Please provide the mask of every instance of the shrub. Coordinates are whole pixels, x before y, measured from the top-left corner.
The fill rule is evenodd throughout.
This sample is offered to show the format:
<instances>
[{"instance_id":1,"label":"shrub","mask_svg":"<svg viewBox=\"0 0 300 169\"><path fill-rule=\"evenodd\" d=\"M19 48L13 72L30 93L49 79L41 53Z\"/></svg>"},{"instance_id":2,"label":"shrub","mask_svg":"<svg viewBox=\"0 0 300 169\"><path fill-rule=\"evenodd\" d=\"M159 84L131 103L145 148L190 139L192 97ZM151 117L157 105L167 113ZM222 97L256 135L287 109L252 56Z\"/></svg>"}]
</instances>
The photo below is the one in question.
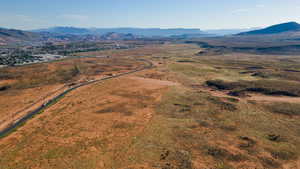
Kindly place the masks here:
<instances>
[{"instance_id":1,"label":"shrub","mask_svg":"<svg viewBox=\"0 0 300 169\"><path fill-rule=\"evenodd\" d=\"M213 157L218 159L222 159L226 158L229 154L230 153L226 150L221 148L211 146L206 148L206 153L211 156L213 156Z\"/></svg>"},{"instance_id":2,"label":"shrub","mask_svg":"<svg viewBox=\"0 0 300 169\"><path fill-rule=\"evenodd\" d=\"M209 80L211 81L207 81L206 83L209 87L213 87L218 89L221 90L230 90L238 88L243 87L242 84L241 84L237 82L225 82L221 80Z\"/></svg>"},{"instance_id":3,"label":"shrub","mask_svg":"<svg viewBox=\"0 0 300 169\"><path fill-rule=\"evenodd\" d=\"M220 109L230 111L236 111L237 109L236 105L232 104L233 103L228 103L223 101L219 98L215 97L211 97L207 99L214 104L218 105L220 108Z\"/></svg>"},{"instance_id":4,"label":"shrub","mask_svg":"<svg viewBox=\"0 0 300 169\"><path fill-rule=\"evenodd\" d=\"M10 86L0 86L0 91L4 91L10 88Z\"/></svg>"},{"instance_id":5,"label":"shrub","mask_svg":"<svg viewBox=\"0 0 300 169\"><path fill-rule=\"evenodd\" d=\"M288 160L292 160L297 158L297 157L296 153L292 152L293 151L283 150L271 150L271 154L275 159Z\"/></svg>"},{"instance_id":6,"label":"shrub","mask_svg":"<svg viewBox=\"0 0 300 169\"><path fill-rule=\"evenodd\" d=\"M259 158L262 163L264 167L271 168L269 167L274 168L278 168L282 165L280 163L276 161L272 158L266 157L261 157Z\"/></svg>"}]
</instances>

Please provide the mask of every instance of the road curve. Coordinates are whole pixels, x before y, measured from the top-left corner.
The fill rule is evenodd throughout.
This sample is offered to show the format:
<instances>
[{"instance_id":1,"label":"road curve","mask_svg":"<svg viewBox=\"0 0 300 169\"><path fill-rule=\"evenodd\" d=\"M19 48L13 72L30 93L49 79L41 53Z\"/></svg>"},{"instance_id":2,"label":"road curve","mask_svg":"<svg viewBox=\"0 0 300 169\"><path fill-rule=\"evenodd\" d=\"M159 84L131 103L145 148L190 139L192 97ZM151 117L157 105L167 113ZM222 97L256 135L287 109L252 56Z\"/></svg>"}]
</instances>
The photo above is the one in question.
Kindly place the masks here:
<instances>
[{"instance_id":1,"label":"road curve","mask_svg":"<svg viewBox=\"0 0 300 169\"><path fill-rule=\"evenodd\" d=\"M110 79L117 78L123 76L141 71L148 69L153 68L153 64L152 62L145 59L137 59L137 61L141 61L147 64L147 66L131 71L103 78L91 81L81 83L70 88L66 90L54 97L48 101L44 103L40 106L27 114L23 117L16 121L12 124L4 129L0 131L0 139L6 136L7 136L20 126L33 117L33 116L50 107L56 103L67 94L74 90L79 88L85 86L102 81L108 80ZM33 106L35 105L30 105Z\"/></svg>"}]
</instances>

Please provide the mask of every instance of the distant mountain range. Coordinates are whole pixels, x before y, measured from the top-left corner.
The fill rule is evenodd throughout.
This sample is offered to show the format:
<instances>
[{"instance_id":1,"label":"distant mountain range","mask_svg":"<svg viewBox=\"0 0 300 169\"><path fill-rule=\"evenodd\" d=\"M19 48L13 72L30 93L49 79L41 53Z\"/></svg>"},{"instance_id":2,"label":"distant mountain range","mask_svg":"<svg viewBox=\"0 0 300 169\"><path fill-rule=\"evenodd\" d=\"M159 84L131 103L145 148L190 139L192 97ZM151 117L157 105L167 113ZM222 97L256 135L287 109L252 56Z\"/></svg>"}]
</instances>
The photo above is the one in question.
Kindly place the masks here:
<instances>
[{"instance_id":1,"label":"distant mountain range","mask_svg":"<svg viewBox=\"0 0 300 169\"><path fill-rule=\"evenodd\" d=\"M289 22L271 26L263 29L254 30L250 29L228 29L212 30L202 31L199 29L171 29L149 28L87 28L65 27L56 27L44 29L35 30L31 31L26 31L11 29L0 28L0 45L13 44L23 43L26 42L30 43L34 42L41 43L39 42L68 41L86 41L109 40L129 40L141 38L158 37L168 37L182 39L195 38L208 37L230 35L247 36L245 35L256 37L253 35L259 35L261 38L261 35L270 36L279 36L283 39L290 39L294 40L300 36L300 24L293 22Z\"/></svg>"},{"instance_id":2,"label":"distant mountain range","mask_svg":"<svg viewBox=\"0 0 300 169\"><path fill-rule=\"evenodd\" d=\"M127 34L131 34L135 35L148 37L159 36L167 37L170 36L178 36L187 35L189 36L194 35L197 37L204 35L202 36L220 36L237 34L242 32L251 31L259 28L241 29L222 29L208 30L202 31L199 29L175 29L171 29L149 28L87 28L67 27L54 27L50 28L34 30L32 31L34 32L45 32L61 34L86 35L84 34L101 35L102 35L113 32L116 33Z\"/></svg>"},{"instance_id":3,"label":"distant mountain range","mask_svg":"<svg viewBox=\"0 0 300 169\"><path fill-rule=\"evenodd\" d=\"M285 33L299 32L300 30L300 24L299 24L295 22L286 22L288 23L284 23L275 25L262 29L256 30L240 33L237 35L269 35Z\"/></svg>"},{"instance_id":4,"label":"distant mountain range","mask_svg":"<svg viewBox=\"0 0 300 169\"><path fill-rule=\"evenodd\" d=\"M198 29L180 29L182 28L176 29L170 29L150 28L86 28L66 27L53 27L53 28L34 30L31 32L39 32L37 33L44 32L54 33L65 34L84 35L88 34L95 35L103 35L105 34L115 32L113 33L127 34L131 34L135 35L148 37L161 36L165 37L170 36L186 34L203 34L203 32Z\"/></svg>"},{"instance_id":5,"label":"distant mountain range","mask_svg":"<svg viewBox=\"0 0 300 169\"><path fill-rule=\"evenodd\" d=\"M256 30L261 28L249 28L247 29L219 29L203 30L203 31L208 34L215 35L219 36L232 35L238 34L242 32L246 32Z\"/></svg>"},{"instance_id":6,"label":"distant mountain range","mask_svg":"<svg viewBox=\"0 0 300 169\"><path fill-rule=\"evenodd\" d=\"M45 32L49 33L62 34L71 34L76 35L91 34L91 31L90 30L85 28L69 27L51 27L53 28L39 29L30 31L32 32L41 33L45 33Z\"/></svg>"},{"instance_id":7,"label":"distant mountain range","mask_svg":"<svg viewBox=\"0 0 300 169\"><path fill-rule=\"evenodd\" d=\"M38 44L42 42L60 42L81 41L90 41L111 40L131 40L136 39L141 37L136 35L130 34L117 33L113 32L106 33L102 35L94 34L95 35L90 34L86 34L79 30L79 28L76 32L73 28L72 31L74 33L70 33L70 31L64 30L64 32L62 29L60 33L50 32L32 32L19 30L11 29L0 28L0 46L3 45L29 44ZM83 33L78 33L78 32L82 32Z\"/></svg>"},{"instance_id":8,"label":"distant mountain range","mask_svg":"<svg viewBox=\"0 0 300 169\"><path fill-rule=\"evenodd\" d=\"M151 37L160 36L164 37L173 36L193 36L197 37L204 36L218 36L231 35L238 34L238 33L250 31L258 29L259 28L239 29L218 29L206 30L202 31L199 29L185 29L181 28L177 29L176 28L172 29L149 28L87 28L67 27L51 27L53 28L40 29L36 30L32 30L32 32L38 32L36 33L44 32L60 34L84 35L88 34L93 35L103 35L105 34L114 32L115 33L126 34L130 34L147 37Z\"/></svg>"}]
</instances>

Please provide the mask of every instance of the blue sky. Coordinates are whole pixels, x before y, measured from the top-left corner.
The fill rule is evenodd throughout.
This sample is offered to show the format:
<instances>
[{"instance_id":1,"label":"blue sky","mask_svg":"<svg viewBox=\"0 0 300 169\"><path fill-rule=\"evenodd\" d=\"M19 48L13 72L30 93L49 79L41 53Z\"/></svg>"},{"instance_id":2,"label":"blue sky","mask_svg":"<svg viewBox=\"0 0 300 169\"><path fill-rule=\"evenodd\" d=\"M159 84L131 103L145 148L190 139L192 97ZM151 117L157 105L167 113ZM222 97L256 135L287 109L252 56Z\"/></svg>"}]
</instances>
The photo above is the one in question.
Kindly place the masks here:
<instances>
[{"instance_id":1,"label":"blue sky","mask_svg":"<svg viewBox=\"0 0 300 169\"><path fill-rule=\"evenodd\" d=\"M30 29L43 28L55 26L97 27L150 27L173 28L191 28L210 29L239 28L262 27L283 22L292 21L300 22L300 0L1 0L0 13L0 27L23 29Z\"/></svg>"}]
</instances>

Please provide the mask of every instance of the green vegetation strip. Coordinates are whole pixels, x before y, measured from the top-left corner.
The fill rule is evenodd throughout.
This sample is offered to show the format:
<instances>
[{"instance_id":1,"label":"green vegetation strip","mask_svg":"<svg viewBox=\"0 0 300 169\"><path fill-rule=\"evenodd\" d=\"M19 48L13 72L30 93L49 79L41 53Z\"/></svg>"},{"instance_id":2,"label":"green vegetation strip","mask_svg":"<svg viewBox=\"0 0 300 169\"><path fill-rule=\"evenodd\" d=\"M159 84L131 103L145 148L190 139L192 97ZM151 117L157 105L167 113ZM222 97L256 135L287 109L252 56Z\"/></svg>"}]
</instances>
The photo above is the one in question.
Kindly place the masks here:
<instances>
[{"instance_id":1,"label":"green vegetation strip","mask_svg":"<svg viewBox=\"0 0 300 169\"><path fill-rule=\"evenodd\" d=\"M272 80L266 80L248 81L228 82L220 80L211 80L206 82L206 84L210 87L216 88L219 90L226 90L230 91L229 94L235 96L241 96L245 94L245 92L253 92L260 93L268 95L278 95L295 97L299 97L300 95L299 83L295 82L286 81Z\"/></svg>"}]
</instances>

